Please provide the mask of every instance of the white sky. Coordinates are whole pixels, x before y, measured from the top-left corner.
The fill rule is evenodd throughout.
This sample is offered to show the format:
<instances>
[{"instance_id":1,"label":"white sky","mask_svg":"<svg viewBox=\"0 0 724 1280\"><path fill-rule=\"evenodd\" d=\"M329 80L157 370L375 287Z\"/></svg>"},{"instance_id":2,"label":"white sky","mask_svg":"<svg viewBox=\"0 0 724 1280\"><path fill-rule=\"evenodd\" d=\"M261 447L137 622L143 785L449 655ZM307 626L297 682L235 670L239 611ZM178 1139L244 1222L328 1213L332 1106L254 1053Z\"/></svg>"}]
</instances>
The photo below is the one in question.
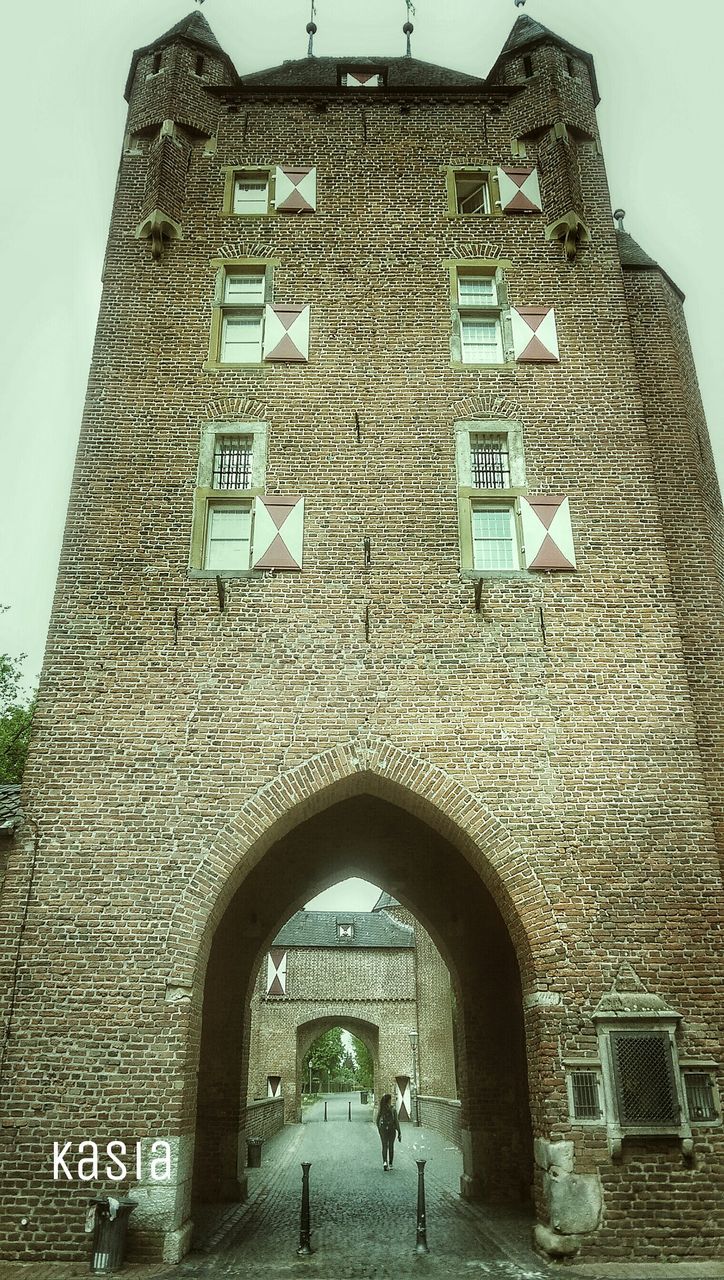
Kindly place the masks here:
<instances>
[{"instance_id":1,"label":"white sky","mask_svg":"<svg viewBox=\"0 0 724 1280\"><path fill-rule=\"evenodd\" d=\"M369 882L359 878L349 878L324 891L305 905L305 909L322 911L334 910L370 911L380 896L381 890Z\"/></svg>"},{"instance_id":2,"label":"white sky","mask_svg":"<svg viewBox=\"0 0 724 1280\"><path fill-rule=\"evenodd\" d=\"M153 40L194 8L192 0L20 0L2 13L6 53L0 85L4 138L5 193L0 201L0 353L0 602L12 607L0 620L0 652L27 653L28 679L35 679L41 664L100 293L100 273L127 108L122 93L133 49ZM720 249L722 181L714 154L722 110L721 50L724 45L724 6L717 0L529 0L522 10L510 0L415 0L413 55L484 76L520 13L532 16L594 55L602 98L599 115L613 204L627 210L626 228L686 292L688 320L720 473L724 476L724 374L718 321L724 286L724 258ZM241 74L305 55L310 0L205 0L202 11ZM317 54L404 54L405 0L317 0Z\"/></svg>"}]
</instances>

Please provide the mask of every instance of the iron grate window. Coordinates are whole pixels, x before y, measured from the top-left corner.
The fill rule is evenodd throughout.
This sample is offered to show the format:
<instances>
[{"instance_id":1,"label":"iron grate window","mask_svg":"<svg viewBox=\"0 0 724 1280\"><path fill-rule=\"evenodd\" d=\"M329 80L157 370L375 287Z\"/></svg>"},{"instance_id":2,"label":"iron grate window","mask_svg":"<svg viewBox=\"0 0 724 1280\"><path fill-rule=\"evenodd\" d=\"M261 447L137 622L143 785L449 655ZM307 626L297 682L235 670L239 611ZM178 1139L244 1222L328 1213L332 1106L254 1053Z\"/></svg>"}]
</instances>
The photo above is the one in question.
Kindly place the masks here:
<instances>
[{"instance_id":1,"label":"iron grate window","mask_svg":"<svg viewBox=\"0 0 724 1280\"><path fill-rule=\"evenodd\" d=\"M684 1078L689 1114L691 1121L704 1120L713 1120L717 1118L717 1111L712 1082L710 1075L704 1072L684 1072Z\"/></svg>"},{"instance_id":2,"label":"iron grate window","mask_svg":"<svg viewBox=\"0 0 724 1280\"><path fill-rule=\"evenodd\" d=\"M506 434L473 434L471 438L471 466L473 487L481 489L504 489L510 486L510 473L508 440Z\"/></svg>"},{"instance_id":3,"label":"iron grate window","mask_svg":"<svg viewBox=\"0 0 724 1280\"><path fill-rule=\"evenodd\" d=\"M680 1113L673 1073L669 1036L664 1033L637 1033L617 1032L610 1035L620 1123L633 1126L679 1124Z\"/></svg>"},{"instance_id":4,"label":"iron grate window","mask_svg":"<svg viewBox=\"0 0 724 1280\"><path fill-rule=\"evenodd\" d=\"M225 435L217 437L214 452L212 485L214 489L246 490L251 488L252 472L252 438L248 436Z\"/></svg>"},{"instance_id":5,"label":"iron grate window","mask_svg":"<svg viewBox=\"0 0 724 1280\"><path fill-rule=\"evenodd\" d=\"M602 1113L600 1103L597 1072L582 1070L571 1072L571 1082L573 1105L573 1114L575 1119L599 1119Z\"/></svg>"}]
</instances>

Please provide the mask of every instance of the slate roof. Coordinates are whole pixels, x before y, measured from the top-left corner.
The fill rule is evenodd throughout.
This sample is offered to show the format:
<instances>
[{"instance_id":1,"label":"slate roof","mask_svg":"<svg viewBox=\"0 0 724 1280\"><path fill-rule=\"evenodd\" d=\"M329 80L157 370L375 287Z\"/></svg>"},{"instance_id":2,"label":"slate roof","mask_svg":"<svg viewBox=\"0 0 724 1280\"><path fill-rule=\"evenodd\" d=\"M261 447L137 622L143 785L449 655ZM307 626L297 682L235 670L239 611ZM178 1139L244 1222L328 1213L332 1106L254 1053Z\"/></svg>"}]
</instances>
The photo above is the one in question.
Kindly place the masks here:
<instances>
[{"instance_id":1,"label":"slate roof","mask_svg":"<svg viewBox=\"0 0 724 1280\"><path fill-rule=\"evenodd\" d=\"M0 789L0 834L12 835L15 828L20 822L22 815L20 808L20 785L1 784Z\"/></svg>"},{"instance_id":2,"label":"slate roof","mask_svg":"<svg viewBox=\"0 0 724 1280\"><path fill-rule=\"evenodd\" d=\"M337 89L339 68L386 70L386 88L486 86L485 79L416 59L405 57L365 57L357 54L344 57L312 57L287 61L282 64L243 76L241 84ZM364 93L373 90L359 90Z\"/></svg>"},{"instance_id":3,"label":"slate roof","mask_svg":"<svg viewBox=\"0 0 724 1280\"><path fill-rule=\"evenodd\" d=\"M354 948L373 948L384 949L415 948L414 929L396 921L383 912L307 911L299 911L280 930L273 942L273 947ZM339 938L337 930L338 924L350 924L354 926L353 938Z\"/></svg>"},{"instance_id":4,"label":"slate roof","mask_svg":"<svg viewBox=\"0 0 724 1280\"><path fill-rule=\"evenodd\" d=\"M598 89L594 62L591 54L572 44L529 16L523 14L516 21L489 75L488 79L494 79L498 64L503 56L508 53L522 50L547 40L552 40L569 53L585 61L590 73L594 102L597 106L601 98Z\"/></svg>"},{"instance_id":5,"label":"slate roof","mask_svg":"<svg viewBox=\"0 0 724 1280\"><path fill-rule=\"evenodd\" d=\"M178 38L211 49L223 58L232 79L236 79L237 73L233 63L218 41L205 17L198 10L194 11L152 42L134 51L124 93L125 99L129 99L136 68L139 58L147 53L164 47Z\"/></svg>"},{"instance_id":6,"label":"slate roof","mask_svg":"<svg viewBox=\"0 0 724 1280\"><path fill-rule=\"evenodd\" d=\"M685 295L668 274L656 261L647 254L628 232L617 227L616 233L619 255L622 267L626 269L645 269L659 271L669 283L682 302L685 300Z\"/></svg>"}]
</instances>

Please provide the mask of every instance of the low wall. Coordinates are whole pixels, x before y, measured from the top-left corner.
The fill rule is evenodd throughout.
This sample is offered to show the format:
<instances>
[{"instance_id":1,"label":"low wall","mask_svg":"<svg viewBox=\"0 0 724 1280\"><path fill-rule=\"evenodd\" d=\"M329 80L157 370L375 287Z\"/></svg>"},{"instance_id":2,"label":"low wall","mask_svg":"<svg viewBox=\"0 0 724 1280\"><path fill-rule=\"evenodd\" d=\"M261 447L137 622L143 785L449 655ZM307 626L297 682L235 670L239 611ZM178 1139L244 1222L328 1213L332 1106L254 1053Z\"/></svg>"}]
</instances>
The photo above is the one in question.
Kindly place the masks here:
<instances>
[{"instance_id":1,"label":"low wall","mask_svg":"<svg viewBox=\"0 0 724 1280\"><path fill-rule=\"evenodd\" d=\"M247 1139L256 1138L266 1139L281 1130L284 1126L284 1101L282 1097L271 1099L252 1100L247 1104L246 1119L246 1133Z\"/></svg>"},{"instance_id":2,"label":"low wall","mask_svg":"<svg viewBox=\"0 0 724 1280\"><path fill-rule=\"evenodd\" d=\"M461 1127L460 1122L461 1104L458 1100L419 1095L418 1099L420 1122L421 1126L430 1128L440 1133L456 1146L461 1148Z\"/></svg>"}]
</instances>

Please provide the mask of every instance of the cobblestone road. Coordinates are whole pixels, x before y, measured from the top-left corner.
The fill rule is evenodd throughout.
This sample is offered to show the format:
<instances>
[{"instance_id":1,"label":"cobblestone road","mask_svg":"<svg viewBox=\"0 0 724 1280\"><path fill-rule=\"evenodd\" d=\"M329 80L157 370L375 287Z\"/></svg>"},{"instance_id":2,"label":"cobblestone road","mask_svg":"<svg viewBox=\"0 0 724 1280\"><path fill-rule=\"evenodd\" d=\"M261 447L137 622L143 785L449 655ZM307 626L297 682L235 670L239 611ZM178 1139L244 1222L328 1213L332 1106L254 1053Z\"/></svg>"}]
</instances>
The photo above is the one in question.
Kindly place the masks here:
<instances>
[{"instance_id":1,"label":"cobblestone road","mask_svg":"<svg viewBox=\"0 0 724 1280\"><path fill-rule=\"evenodd\" d=\"M260 1280L487 1280L549 1280L565 1271L566 1280L724 1280L724 1268L714 1263L583 1265L559 1268L543 1263L530 1249L531 1219L527 1215L469 1205L458 1199L461 1153L432 1131L403 1124L403 1142L395 1147L395 1170L385 1173L371 1106L362 1107L358 1094L328 1096L328 1123L324 1123L322 1102L306 1111L303 1125L288 1126L264 1144L262 1168L249 1171L249 1198L244 1204L195 1213L197 1229L193 1252L178 1266L131 1265L122 1272L130 1280L220 1280L224 1277ZM88 1263L0 1263L0 1280L76 1280L89 1274ZM310 1162L312 1257L297 1258L302 1160ZM417 1180L416 1158L425 1158L429 1255L415 1255ZM352 1124L348 1120L348 1100L352 1101Z\"/></svg>"}]
</instances>

